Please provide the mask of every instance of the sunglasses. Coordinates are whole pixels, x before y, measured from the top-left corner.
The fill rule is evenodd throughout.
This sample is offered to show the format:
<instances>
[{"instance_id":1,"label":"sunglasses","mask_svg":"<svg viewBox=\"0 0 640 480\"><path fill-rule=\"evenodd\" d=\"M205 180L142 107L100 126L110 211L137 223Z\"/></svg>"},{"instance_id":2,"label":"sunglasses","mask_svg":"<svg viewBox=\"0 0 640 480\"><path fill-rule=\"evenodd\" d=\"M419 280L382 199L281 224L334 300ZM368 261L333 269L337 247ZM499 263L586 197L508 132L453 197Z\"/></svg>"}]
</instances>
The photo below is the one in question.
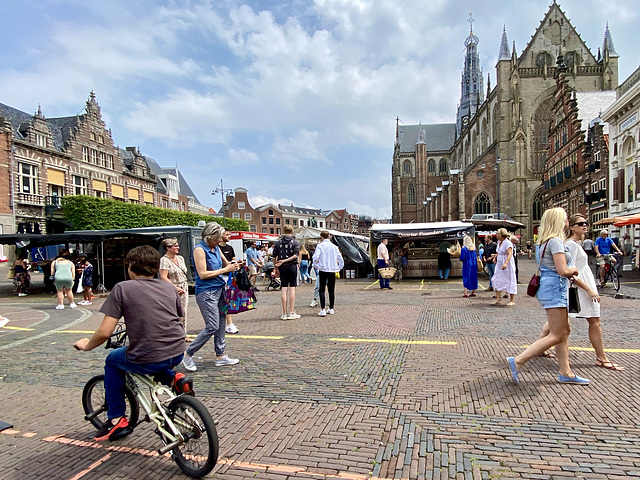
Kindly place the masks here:
<instances>
[{"instance_id":1,"label":"sunglasses","mask_svg":"<svg viewBox=\"0 0 640 480\"><path fill-rule=\"evenodd\" d=\"M179 244L172 244L174 245L170 245L169 248L172 248L177 246L178 248L179 246Z\"/></svg>"},{"instance_id":2,"label":"sunglasses","mask_svg":"<svg viewBox=\"0 0 640 480\"><path fill-rule=\"evenodd\" d=\"M583 222L579 222L572 224L575 225L582 227L587 226L588 226L588 222L584 221Z\"/></svg>"}]
</instances>

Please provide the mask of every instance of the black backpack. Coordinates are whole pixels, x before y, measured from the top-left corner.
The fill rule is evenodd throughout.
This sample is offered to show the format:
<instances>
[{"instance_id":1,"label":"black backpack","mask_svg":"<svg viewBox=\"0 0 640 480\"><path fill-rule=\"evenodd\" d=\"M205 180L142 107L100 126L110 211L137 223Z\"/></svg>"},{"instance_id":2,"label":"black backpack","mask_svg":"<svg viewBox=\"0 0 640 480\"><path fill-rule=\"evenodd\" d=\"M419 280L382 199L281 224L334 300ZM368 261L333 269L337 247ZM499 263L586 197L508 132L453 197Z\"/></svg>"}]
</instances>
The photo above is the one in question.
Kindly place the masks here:
<instances>
[{"instance_id":1,"label":"black backpack","mask_svg":"<svg viewBox=\"0 0 640 480\"><path fill-rule=\"evenodd\" d=\"M244 268L240 268L235 275L236 285L240 290L244 291L248 291L252 286L246 271Z\"/></svg>"}]
</instances>

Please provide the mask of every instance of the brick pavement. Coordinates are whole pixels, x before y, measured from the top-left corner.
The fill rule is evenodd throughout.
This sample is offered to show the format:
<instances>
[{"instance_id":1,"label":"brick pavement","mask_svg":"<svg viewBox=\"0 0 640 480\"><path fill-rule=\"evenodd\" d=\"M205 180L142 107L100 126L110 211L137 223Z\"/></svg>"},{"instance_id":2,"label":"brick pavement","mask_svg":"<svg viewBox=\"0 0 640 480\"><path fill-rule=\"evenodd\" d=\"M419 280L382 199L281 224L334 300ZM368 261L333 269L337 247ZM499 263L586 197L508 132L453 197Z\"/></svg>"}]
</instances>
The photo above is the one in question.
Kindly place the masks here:
<instances>
[{"instance_id":1,"label":"brick pavement","mask_svg":"<svg viewBox=\"0 0 640 480\"><path fill-rule=\"evenodd\" d=\"M259 309L236 316L241 335L228 337L228 354L241 358L241 363L231 368L213 367L213 345L207 345L195 358L200 370L194 374L197 393L217 420L221 442L220 461L212 476L221 479L257 478L262 479L317 478L361 480L369 477L415 479L563 478L613 479L640 476L639 389L631 382L638 377L639 338L634 323L639 317L636 300L603 297L605 347L623 350L609 355L628 369L620 373L594 367L585 322L575 321L571 338L573 369L594 381L587 387L557 385L557 365L551 359L535 359L523 370L521 385L512 385L503 359L536 338L545 316L535 300L519 294L515 308L489 306L490 293L481 293L477 299L462 299L459 279L446 282L406 281L383 293L368 280L338 281L336 315L319 318L308 305L313 287L305 284L298 289L298 321L280 322L279 292L259 292ZM142 424L131 437L106 445L92 442L92 428L83 418L80 396L84 381L100 371L106 352L102 349L80 354L69 347L81 334L67 331L93 330L100 322L99 301L87 309L55 311L53 295L35 295L19 299L5 295L0 298L0 308L20 330L0 329L0 395L0 420L13 422L15 430L0 434L0 478L165 478L181 476L176 464L153 454L159 443L148 424ZM196 307L191 309L190 330L194 335L203 324ZM525 264L521 278L530 277ZM0 282L0 294L7 288Z\"/></svg>"}]
</instances>

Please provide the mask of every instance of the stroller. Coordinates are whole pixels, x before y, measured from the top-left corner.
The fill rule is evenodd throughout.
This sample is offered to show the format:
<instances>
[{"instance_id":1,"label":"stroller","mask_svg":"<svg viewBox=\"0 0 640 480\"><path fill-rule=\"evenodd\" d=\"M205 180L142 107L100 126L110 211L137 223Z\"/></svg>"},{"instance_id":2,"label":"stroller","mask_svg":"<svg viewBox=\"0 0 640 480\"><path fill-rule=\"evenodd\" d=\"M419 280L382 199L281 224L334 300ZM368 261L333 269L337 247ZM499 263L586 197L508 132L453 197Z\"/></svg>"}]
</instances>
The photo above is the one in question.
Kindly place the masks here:
<instances>
[{"instance_id":1,"label":"stroller","mask_svg":"<svg viewBox=\"0 0 640 480\"><path fill-rule=\"evenodd\" d=\"M271 261L267 261L264 265L262 269L264 276L268 278L269 282L265 290L268 291L270 290L268 289L277 290L281 289L281 284L279 278L276 278L275 271L275 264Z\"/></svg>"}]
</instances>

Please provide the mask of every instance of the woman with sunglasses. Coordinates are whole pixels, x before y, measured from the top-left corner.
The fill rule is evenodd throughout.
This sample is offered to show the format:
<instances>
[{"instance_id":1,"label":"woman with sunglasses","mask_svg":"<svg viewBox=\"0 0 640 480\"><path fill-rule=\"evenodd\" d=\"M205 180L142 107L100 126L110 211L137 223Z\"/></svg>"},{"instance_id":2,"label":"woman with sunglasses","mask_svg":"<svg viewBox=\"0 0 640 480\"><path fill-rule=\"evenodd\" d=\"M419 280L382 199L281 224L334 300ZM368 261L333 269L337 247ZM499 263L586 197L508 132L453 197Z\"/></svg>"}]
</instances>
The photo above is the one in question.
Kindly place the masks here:
<instances>
[{"instance_id":1,"label":"woman with sunglasses","mask_svg":"<svg viewBox=\"0 0 640 480\"><path fill-rule=\"evenodd\" d=\"M188 286L187 270L184 259L179 253L180 247L176 238L167 238L162 241L162 245L166 251L165 255L161 257L159 274L161 279L173 284L178 291L182 304L182 308L184 316L180 318L186 333L187 329ZM189 342L192 340L186 337L185 342Z\"/></svg>"},{"instance_id":2,"label":"woman with sunglasses","mask_svg":"<svg viewBox=\"0 0 640 480\"><path fill-rule=\"evenodd\" d=\"M569 219L570 237L565 243L571 254L572 259L571 266L575 266L578 270L578 276L574 278L574 282L577 287L581 310L577 313L568 313L571 318L586 318L589 325L589 339L596 353L596 366L621 372L625 368L610 361L604 351L601 325L600 320L600 299L596 285L596 281L588 263L588 256L579 243L588 231L588 223L582 215L574 214ZM540 337L541 339L549 333L549 323L543 327Z\"/></svg>"}]
</instances>

